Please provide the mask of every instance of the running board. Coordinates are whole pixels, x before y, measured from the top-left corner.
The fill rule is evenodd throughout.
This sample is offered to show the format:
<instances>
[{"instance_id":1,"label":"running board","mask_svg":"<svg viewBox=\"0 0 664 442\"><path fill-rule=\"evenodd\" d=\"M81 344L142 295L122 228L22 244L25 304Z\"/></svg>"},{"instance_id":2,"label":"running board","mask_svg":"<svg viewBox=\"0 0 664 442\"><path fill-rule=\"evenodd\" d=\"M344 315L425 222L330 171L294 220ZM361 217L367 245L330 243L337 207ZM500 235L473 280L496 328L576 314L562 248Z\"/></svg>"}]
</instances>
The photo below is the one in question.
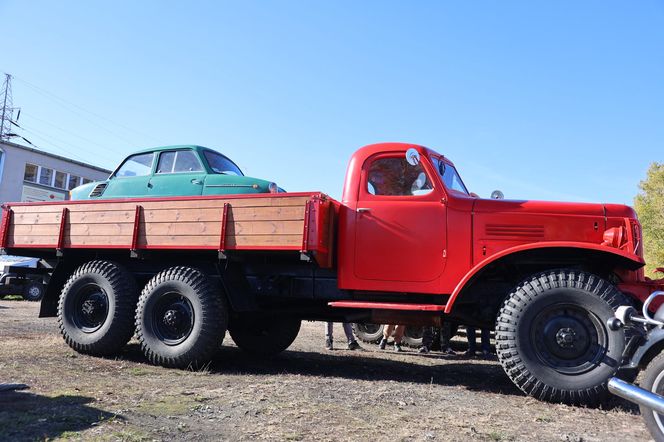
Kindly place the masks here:
<instances>
[{"instance_id":1,"label":"running board","mask_svg":"<svg viewBox=\"0 0 664 442\"><path fill-rule=\"evenodd\" d=\"M341 308L373 309L386 310L417 311L444 311L446 306L445 305L425 304L412 304L396 303L374 302L352 301L336 301L327 303L330 307Z\"/></svg>"}]
</instances>

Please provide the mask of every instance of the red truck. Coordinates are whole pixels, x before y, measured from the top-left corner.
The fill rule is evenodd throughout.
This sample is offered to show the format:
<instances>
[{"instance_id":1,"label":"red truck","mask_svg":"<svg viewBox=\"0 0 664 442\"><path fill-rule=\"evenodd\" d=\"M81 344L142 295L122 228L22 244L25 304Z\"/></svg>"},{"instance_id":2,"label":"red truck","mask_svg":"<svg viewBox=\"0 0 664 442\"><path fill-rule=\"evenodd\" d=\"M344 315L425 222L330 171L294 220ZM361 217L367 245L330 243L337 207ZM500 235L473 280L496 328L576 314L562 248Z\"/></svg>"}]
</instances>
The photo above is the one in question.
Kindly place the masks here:
<instances>
[{"instance_id":1,"label":"red truck","mask_svg":"<svg viewBox=\"0 0 664 442\"><path fill-rule=\"evenodd\" d=\"M495 329L497 355L507 374L522 391L545 401L594 404L607 392L607 381L628 357L630 336L606 326L617 307L629 301L636 305L664 283L645 278L640 225L633 209L623 205L481 199L468 191L451 161L427 147L401 143L381 143L360 148L350 159L341 202L318 192L76 201L4 204L0 242L4 253L39 256L54 267L39 316L57 316L64 340L78 352L103 356L118 352L135 333L148 360L169 367L201 366L215 354L227 330L239 348L258 354L275 354L286 349L296 338L302 319L437 326L444 321Z\"/></svg>"}]
</instances>

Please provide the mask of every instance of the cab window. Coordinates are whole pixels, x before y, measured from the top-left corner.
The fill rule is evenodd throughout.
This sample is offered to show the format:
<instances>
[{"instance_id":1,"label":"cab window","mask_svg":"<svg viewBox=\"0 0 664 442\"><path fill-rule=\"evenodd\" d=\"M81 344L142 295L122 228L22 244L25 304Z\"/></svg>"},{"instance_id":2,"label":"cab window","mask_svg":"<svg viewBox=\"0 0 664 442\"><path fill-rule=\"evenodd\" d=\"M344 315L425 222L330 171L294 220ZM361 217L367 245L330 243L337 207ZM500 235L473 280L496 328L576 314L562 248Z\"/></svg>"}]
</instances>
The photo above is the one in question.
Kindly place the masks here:
<instances>
[{"instance_id":1,"label":"cab window","mask_svg":"<svg viewBox=\"0 0 664 442\"><path fill-rule=\"evenodd\" d=\"M149 175L151 172L154 155L151 151L150 153L139 154L131 156L125 161L115 174L116 177L128 177Z\"/></svg>"},{"instance_id":2,"label":"cab window","mask_svg":"<svg viewBox=\"0 0 664 442\"><path fill-rule=\"evenodd\" d=\"M195 172L203 170L202 166L196 155L193 151L186 150L184 151L174 151L161 153L157 168L157 174L172 173Z\"/></svg>"},{"instance_id":3,"label":"cab window","mask_svg":"<svg viewBox=\"0 0 664 442\"><path fill-rule=\"evenodd\" d=\"M411 165L402 157L395 157L393 158L380 158L372 162L367 173L367 178L366 189L369 194L380 196L409 196L424 195L432 192L433 187L429 178L420 163L416 165Z\"/></svg>"},{"instance_id":4,"label":"cab window","mask_svg":"<svg viewBox=\"0 0 664 442\"><path fill-rule=\"evenodd\" d=\"M442 160L438 158L434 158L434 164L436 167L442 180L447 188L453 190L463 193L468 195L469 193L455 168L451 165L446 163Z\"/></svg>"}]
</instances>

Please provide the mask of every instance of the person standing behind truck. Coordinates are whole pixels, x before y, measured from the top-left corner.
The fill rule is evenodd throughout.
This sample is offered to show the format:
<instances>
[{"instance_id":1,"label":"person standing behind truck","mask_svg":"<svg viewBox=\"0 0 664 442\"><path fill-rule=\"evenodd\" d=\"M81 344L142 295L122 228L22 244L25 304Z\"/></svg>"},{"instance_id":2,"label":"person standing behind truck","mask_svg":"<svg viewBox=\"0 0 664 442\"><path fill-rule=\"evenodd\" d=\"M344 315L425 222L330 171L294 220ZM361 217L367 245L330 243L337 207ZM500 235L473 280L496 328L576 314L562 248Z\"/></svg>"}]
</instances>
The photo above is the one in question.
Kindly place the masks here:
<instances>
[{"instance_id":1,"label":"person standing behind truck","mask_svg":"<svg viewBox=\"0 0 664 442\"><path fill-rule=\"evenodd\" d=\"M350 323L342 323L343 329L348 342L348 350L355 350L361 348L359 344L356 340L353 334L352 327ZM334 322L326 322L326 337L325 348L328 350L333 350L333 330Z\"/></svg>"},{"instance_id":2,"label":"person standing behind truck","mask_svg":"<svg viewBox=\"0 0 664 442\"><path fill-rule=\"evenodd\" d=\"M390 335L393 335L394 339L394 351L399 352L403 351L401 345L405 329L405 325L385 324L383 330L383 337L379 344L379 348L382 350L386 349L387 341Z\"/></svg>"}]
</instances>

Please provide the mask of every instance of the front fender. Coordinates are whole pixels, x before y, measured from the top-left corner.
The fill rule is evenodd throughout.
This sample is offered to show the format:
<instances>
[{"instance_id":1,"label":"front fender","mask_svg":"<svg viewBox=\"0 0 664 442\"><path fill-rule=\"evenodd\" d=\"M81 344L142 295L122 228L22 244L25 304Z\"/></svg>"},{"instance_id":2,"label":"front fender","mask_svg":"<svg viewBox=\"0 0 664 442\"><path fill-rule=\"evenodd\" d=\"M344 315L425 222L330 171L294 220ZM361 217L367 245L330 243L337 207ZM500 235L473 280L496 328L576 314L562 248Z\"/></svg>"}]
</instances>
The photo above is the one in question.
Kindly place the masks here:
<instances>
[{"instance_id":1,"label":"front fender","mask_svg":"<svg viewBox=\"0 0 664 442\"><path fill-rule=\"evenodd\" d=\"M639 256L620 250L597 244L566 242L556 242L534 243L521 245L509 248L492 255L474 266L461 280L455 288L445 308L445 313L449 315L456 300L466 287L472 284L473 280L485 270L490 265L521 253L532 251L561 250L568 249L572 252L576 250L587 252L598 253L612 258L618 262L625 268L631 270L635 270L645 265L645 261Z\"/></svg>"}]
</instances>

